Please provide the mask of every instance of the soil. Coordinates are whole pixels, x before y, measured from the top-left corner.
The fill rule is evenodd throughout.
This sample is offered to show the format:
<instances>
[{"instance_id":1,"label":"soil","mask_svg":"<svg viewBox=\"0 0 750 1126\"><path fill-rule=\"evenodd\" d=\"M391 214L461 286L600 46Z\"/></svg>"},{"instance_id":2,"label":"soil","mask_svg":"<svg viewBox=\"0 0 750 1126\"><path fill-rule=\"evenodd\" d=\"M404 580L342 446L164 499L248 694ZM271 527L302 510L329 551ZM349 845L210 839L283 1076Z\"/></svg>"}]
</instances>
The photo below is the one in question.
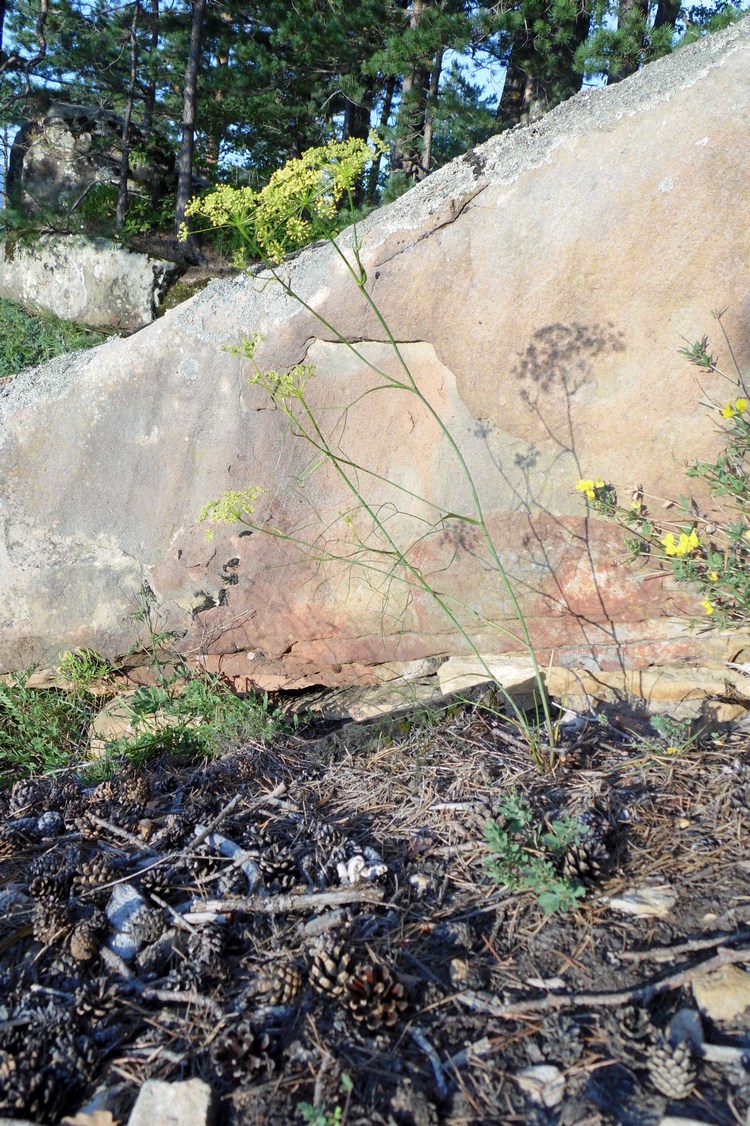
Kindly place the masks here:
<instances>
[{"instance_id":1,"label":"soil","mask_svg":"<svg viewBox=\"0 0 750 1126\"><path fill-rule=\"evenodd\" d=\"M471 706L378 731L310 732L228 748L212 762L189 762L166 754L95 784L72 772L21 782L0 797L0 977L0 1112L49 1124L92 1103L124 1122L145 1079L203 1079L215 1092L219 1124L344 1123L348 1126L469 1126L476 1123L652 1124L672 1115L718 1126L745 1124L750 1106L750 1008L727 1020L700 1013L692 985L713 967L743 974L750 965L750 738L724 733L676 755L597 720L569 727L544 772L534 767L522 736L497 716ZM532 819L539 856L587 892L570 911L545 915L533 890L514 890L490 877L484 827L491 818L515 840L505 804L514 790ZM562 859L546 853L542 836L566 813L576 822L580 842ZM117 938L107 918L113 893L135 897L136 911ZM653 903L637 916L610 902L636 888Z\"/></svg>"}]
</instances>

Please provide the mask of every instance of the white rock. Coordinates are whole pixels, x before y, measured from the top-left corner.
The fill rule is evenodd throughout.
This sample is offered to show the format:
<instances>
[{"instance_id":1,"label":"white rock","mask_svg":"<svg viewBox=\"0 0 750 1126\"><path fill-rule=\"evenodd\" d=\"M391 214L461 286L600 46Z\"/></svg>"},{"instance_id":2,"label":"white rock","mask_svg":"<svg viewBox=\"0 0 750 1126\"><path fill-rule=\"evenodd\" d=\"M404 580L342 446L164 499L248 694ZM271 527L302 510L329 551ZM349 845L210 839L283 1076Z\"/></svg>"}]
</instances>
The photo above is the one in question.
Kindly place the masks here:
<instances>
[{"instance_id":1,"label":"white rock","mask_svg":"<svg viewBox=\"0 0 750 1126\"><path fill-rule=\"evenodd\" d=\"M147 1080L142 1087L128 1122L128 1126L208 1126L212 1116L212 1089L202 1080L195 1078L187 1081L171 1083L157 1080Z\"/></svg>"},{"instance_id":2,"label":"white rock","mask_svg":"<svg viewBox=\"0 0 750 1126\"><path fill-rule=\"evenodd\" d=\"M629 890L620 895L605 900L611 909L642 918L653 917L667 918L677 899L676 891L669 885L651 887L646 886Z\"/></svg>"},{"instance_id":3,"label":"white rock","mask_svg":"<svg viewBox=\"0 0 750 1126\"><path fill-rule=\"evenodd\" d=\"M736 965L726 965L710 973L694 978L692 984L693 994L698 1005L702 1012L711 1019L718 1022L730 1022L740 1016L750 1005L750 974Z\"/></svg>"},{"instance_id":4,"label":"white rock","mask_svg":"<svg viewBox=\"0 0 750 1126\"><path fill-rule=\"evenodd\" d=\"M546 1107L553 1107L559 1104L563 1097L566 1083L565 1078L560 1069L552 1065L541 1064L526 1068L514 1075L515 1080L532 1101Z\"/></svg>"}]
</instances>

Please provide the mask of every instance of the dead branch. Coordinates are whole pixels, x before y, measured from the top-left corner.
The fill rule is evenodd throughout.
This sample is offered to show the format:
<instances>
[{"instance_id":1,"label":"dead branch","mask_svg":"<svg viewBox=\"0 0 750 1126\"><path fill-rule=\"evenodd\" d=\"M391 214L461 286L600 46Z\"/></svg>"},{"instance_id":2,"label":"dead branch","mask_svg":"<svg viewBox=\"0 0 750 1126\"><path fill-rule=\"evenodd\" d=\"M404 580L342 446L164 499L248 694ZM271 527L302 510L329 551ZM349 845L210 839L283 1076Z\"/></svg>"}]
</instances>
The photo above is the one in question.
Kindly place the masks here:
<instances>
[{"instance_id":1,"label":"dead branch","mask_svg":"<svg viewBox=\"0 0 750 1126\"><path fill-rule=\"evenodd\" d=\"M555 1011L568 1008L613 1007L631 1003L645 1004L659 994L689 984L693 979L726 965L750 961L750 951L720 948L715 956L693 965L684 967L665 977L622 991L594 993L549 993L543 997L523 999L506 1003L500 1001L496 995L481 991L467 991L454 995L451 999L470 1010L501 1018L509 1018L530 1013Z\"/></svg>"}]
</instances>

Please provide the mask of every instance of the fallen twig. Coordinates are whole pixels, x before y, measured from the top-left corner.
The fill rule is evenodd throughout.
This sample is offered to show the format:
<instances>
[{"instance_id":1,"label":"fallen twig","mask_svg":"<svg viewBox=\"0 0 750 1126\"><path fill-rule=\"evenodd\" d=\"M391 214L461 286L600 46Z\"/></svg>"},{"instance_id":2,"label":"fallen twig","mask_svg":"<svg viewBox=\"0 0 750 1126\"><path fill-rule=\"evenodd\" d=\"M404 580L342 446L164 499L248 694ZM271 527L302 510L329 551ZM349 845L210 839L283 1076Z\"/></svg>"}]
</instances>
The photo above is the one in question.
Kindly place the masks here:
<instances>
[{"instance_id":1,"label":"fallen twig","mask_svg":"<svg viewBox=\"0 0 750 1126\"><path fill-rule=\"evenodd\" d=\"M186 918L190 918L193 912L202 911L225 913L251 913L260 912L266 914L294 913L313 911L323 907L337 907L352 903L382 903L385 897L385 889L370 886L359 888L344 888L331 891L311 894L291 895L234 897L225 899L193 900Z\"/></svg>"},{"instance_id":2,"label":"fallen twig","mask_svg":"<svg viewBox=\"0 0 750 1126\"><path fill-rule=\"evenodd\" d=\"M493 994L481 991L466 991L454 995L451 999L470 1010L501 1018L510 1018L523 1014L581 1007L611 1007L636 1002L645 1004L658 994L684 986L697 977L729 964L750 961L750 951L721 948L714 957L694 965L685 967L661 979L626 990L596 993L549 993L542 997L523 999L511 1002L502 1002Z\"/></svg>"},{"instance_id":3,"label":"fallen twig","mask_svg":"<svg viewBox=\"0 0 750 1126\"><path fill-rule=\"evenodd\" d=\"M679 945L654 948L642 951L630 951L618 952L617 957L621 960L634 962L647 961L669 961L676 956L689 953L712 949L722 946L727 946L750 940L750 930L746 929L732 934L724 934L718 937L689 940Z\"/></svg>"},{"instance_id":4,"label":"fallen twig","mask_svg":"<svg viewBox=\"0 0 750 1126\"><path fill-rule=\"evenodd\" d=\"M408 1030L408 1035L417 1045L427 1057L432 1067L435 1079L435 1087L440 1098L446 1098L448 1093L448 1087L444 1073L444 1069L437 1052L427 1039L423 1032L417 1026L413 1025Z\"/></svg>"}]
</instances>

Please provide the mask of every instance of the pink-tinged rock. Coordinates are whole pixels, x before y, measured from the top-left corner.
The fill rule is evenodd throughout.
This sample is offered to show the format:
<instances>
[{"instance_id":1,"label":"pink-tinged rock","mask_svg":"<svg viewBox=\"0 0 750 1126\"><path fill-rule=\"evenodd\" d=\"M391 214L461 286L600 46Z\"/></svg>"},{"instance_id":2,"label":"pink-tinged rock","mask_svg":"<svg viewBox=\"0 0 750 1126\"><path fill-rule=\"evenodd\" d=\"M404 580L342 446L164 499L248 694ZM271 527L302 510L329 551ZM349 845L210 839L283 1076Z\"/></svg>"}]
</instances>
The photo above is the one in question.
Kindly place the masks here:
<instances>
[{"instance_id":1,"label":"pink-tinged rock","mask_svg":"<svg viewBox=\"0 0 750 1126\"><path fill-rule=\"evenodd\" d=\"M473 474L490 531L542 662L609 671L679 661L736 660L737 645L686 629L688 617L701 613L698 599L650 566L630 567L618 529L586 512L576 481L599 475L627 496L637 484L656 499L689 492L682 463L717 451L716 419L703 405L708 394L724 399L727 385L705 373L700 385L677 349L706 332L722 347L709 310L729 306L724 321L739 360L750 370L750 158L745 125L750 113L750 22L681 50L609 90L582 94L535 125L494 139L371 217L360 231L369 289L383 311L411 375L406 375L342 262L329 247L311 249L282 266L284 279L361 351L358 357L273 283L246 277L216 284L134 337L21 376L1 393L0 671L55 662L63 650L86 644L112 657L133 645L139 591L149 590L153 628L173 633L185 653L236 679L241 688L363 683L377 679L377 668L469 649L459 625L484 653L523 652L524 638L511 598L476 525L440 513L474 517L472 496L455 453L432 414L444 419ZM317 418L367 502L406 553L411 570L393 565L388 543L333 469L322 465L260 388L248 386L250 364L224 349L256 330L266 338L256 357L261 367L284 372L303 360L316 366L306 391ZM262 486L254 532L235 524L207 543L196 517L205 502L252 485ZM423 398L383 384L412 377ZM453 622L420 585L424 580L455 613ZM365 359L386 373L377 379Z\"/></svg>"}]
</instances>

